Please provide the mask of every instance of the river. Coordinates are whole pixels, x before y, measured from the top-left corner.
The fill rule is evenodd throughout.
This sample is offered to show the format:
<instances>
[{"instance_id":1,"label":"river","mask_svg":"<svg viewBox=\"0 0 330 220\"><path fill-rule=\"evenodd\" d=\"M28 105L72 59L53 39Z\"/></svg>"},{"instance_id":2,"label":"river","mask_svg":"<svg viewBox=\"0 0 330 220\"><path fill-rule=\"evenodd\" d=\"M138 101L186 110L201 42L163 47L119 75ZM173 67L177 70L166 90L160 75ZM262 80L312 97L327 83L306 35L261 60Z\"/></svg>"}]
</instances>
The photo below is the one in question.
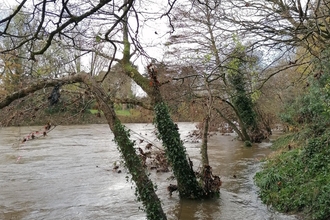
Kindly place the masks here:
<instances>
[{"instance_id":1,"label":"river","mask_svg":"<svg viewBox=\"0 0 330 220\"><path fill-rule=\"evenodd\" d=\"M108 125L79 125L75 126L58 126L44 137L21 143L23 137L33 131L40 129L40 127L16 127L0 128L0 219L7 220L29 220L44 219L48 220L69 219L111 219L115 220L122 219L130 220L145 219L145 213L138 208L142 205L135 200L133 183L127 178L127 172L124 167L120 165L121 159L116 146L113 141L113 136L109 129ZM176 192L170 197L166 188L171 183L176 183L170 180L171 173L158 173L151 170L151 178L157 185L157 193L162 201L163 207L169 219L189 220L193 219L210 220L216 219L223 220L236 220L281 219L286 220L299 219L292 215L281 214L273 211L261 202L257 194L257 188L253 183L253 176L260 167L260 160L270 153L270 143L256 144L249 148L245 147L231 135L225 135L218 134L210 137L209 144L209 160L215 174L220 176L223 183L219 199L200 201L180 200ZM180 132L188 153L196 169L200 164L200 141L190 136L191 131L196 129L194 123L178 123ZM158 147L162 146L155 136L155 130L153 124L126 124L132 131L131 138L136 140L137 145L144 149L145 143L150 142ZM113 170L114 165L119 165L120 173Z\"/></svg>"}]
</instances>

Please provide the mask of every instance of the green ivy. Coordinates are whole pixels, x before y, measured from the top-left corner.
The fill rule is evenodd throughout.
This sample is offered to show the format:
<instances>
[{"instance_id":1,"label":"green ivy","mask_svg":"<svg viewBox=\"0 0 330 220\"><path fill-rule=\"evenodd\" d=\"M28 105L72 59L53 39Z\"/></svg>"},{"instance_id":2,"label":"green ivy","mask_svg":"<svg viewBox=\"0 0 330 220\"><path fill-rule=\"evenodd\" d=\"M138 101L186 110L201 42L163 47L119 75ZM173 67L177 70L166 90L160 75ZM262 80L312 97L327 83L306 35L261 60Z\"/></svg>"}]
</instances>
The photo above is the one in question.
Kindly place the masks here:
<instances>
[{"instance_id":1,"label":"green ivy","mask_svg":"<svg viewBox=\"0 0 330 220\"><path fill-rule=\"evenodd\" d=\"M167 158L171 165L175 176L177 180L180 197L185 198L201 198L203 195L203 191L201 187L198 183L195 175L188 162L187 157L186 151L180 138L180 135L176 126L171 119L167 105L163 102L155 104L155 114L154 123L158 130L158 138L161 139L165 148Z\"/></svg>"},{"instance_id":2,"label":"green ivy","mask_svg":"<svg viewBox=\"0 0 330 220\"><path fill-rule=\"evenodd\" d=\"M138 201L142 202L144 207L143 209L147 215L147 219L154 220L163 219L167 219L162 209L161 204L155 192L155 188L152 182L149 178L144 169L141 161L135 151L134 142L130 140L130 134L128 129L127 131L118 119L115 122L114 131L115 141L120 151L126 166L132 176L132 180L136 183L136 190L135 194Z\"/></svg>"},{"instance_id":3,"label":"green ivy","mask_svg":"<svg viewBox=\"0 0 330 220\"><path fill-rule=\"evenodd\" d=\"M251 72L251 68L256 62L256 57L250 56L246 53L246 47L238 40L237 36L233 36L235 47L230 55L230 59L227 65L228 67L228 78L233 90L233 96L232 100L233 104L236 108L239 115L242 121L249 130L253 131L257 129L257 123L256 114L253 108L254 107L253 100L256 100L259 96L260 91L255 91L251 96L247 93L246 88L246 78L247 70Z\"/></svg>"}]
</instances>

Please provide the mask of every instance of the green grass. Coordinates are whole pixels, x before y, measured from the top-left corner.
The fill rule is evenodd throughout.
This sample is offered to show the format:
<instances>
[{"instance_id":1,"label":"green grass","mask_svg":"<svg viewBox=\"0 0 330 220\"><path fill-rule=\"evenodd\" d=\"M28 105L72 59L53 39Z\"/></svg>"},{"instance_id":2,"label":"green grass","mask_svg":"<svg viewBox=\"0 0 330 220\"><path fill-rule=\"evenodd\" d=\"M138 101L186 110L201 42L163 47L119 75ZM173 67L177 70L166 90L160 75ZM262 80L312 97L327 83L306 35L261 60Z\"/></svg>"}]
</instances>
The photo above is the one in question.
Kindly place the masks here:
<instances>
[{"instance_id":1,"label":"green grass","mask_svg":"<svg viewBox=\"0 0 330 220\"><path fill-rule=\"evenodd\" d=\"M134 110L115 110L116 114L119 116L131 116L135 115ZM90 112L93 114L97 114L99 111L100 110L94 109L90 109Z\"/></svg>"},{"instance_id":2,"label":"green grass","mask_svg":"<svg viewBox=\"0 0 330 220\"><path fill-rule=\"evenodd\" d=\"M120 116L131 116L132 115L130 110L116 110L116 114Z\"/></svg>"},{"instance_id":3,"label":"green grass","mask_svg":"<svg viewBox=\"0 0 330 220\"><path fill-rule=\"evenodd\" d=\"M95 109L90 109L89 111L93 114L97 114L99 111Z\"/></svg>"}]
</instances>

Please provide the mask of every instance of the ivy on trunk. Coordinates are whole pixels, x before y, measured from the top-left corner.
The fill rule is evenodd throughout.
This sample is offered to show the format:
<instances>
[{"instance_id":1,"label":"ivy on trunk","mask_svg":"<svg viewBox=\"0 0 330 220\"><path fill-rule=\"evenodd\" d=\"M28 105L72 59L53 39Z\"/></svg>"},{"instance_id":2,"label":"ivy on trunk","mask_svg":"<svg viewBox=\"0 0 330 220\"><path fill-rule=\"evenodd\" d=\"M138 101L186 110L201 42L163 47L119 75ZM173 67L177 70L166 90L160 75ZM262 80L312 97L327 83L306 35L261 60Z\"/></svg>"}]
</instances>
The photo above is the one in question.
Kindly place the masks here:
<instances>
[{"instance_id":1,"label":"ivy on trunk","mask_svg":"<svg viewBox=\"0 0 330 220\"><path fill-rule=\"evenodd\" d=\"M136 185L136 193L138 200L142 202L144 206L148 219L167 219L165 213L164 213L159 199L155 192L155 189L153 184L149 178L144 168L141 160L139 156L135 153L134 143L130 140L130 136L129 131L126 130L116 115L114 108L114 103L110 100L102 89L89 77L85 82L89 87L96 97L101 109L102 110L113 133L115 138L115 142L116 142L124 160L125 164L131 175L133 180Z\"/></svg>"},{"instance_id":2,"label":"ivy on trunk","mask_svg":"<svg viewBox=\"0 0 330 220\"><path fill-rule=\"evenodd\" d=\"M203 195L203 191L201 187L198 183L194 172L191 168L187 159L187 155L179 134L177 126L173 122L169 114L168 106L163 102L155 104L155 117L154 122L159 132L158 136L163 142L165 149L167 157L173 169L174 174L177 180L178 186L178 190L181 198L201 198Z\"/></svg>"}]
</instances>

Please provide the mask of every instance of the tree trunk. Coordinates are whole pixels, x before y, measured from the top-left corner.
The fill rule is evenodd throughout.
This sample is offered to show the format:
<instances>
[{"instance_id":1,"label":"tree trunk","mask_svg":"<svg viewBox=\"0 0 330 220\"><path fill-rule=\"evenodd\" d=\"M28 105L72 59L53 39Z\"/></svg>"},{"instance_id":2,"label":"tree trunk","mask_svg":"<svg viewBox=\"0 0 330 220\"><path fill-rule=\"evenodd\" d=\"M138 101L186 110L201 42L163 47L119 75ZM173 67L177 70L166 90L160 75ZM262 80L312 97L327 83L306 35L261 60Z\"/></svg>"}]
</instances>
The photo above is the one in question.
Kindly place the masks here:
<instances>
[{"instance_id":1,"label":"tree trunk","mask_svg":"<svg viewBox=\"0 0 330 220\"><path fill-rule=\"evenodd\" d=\"M137 69L132 66L129 60L130 56L130 44L128 41L128 37L127 32L124 32L124 55L121 61L125 74L132 78L148 95L152 100L152 104L154 105L155 123L159 133L159 136L163 143L167 157L172 167L174 175L177 180L179 194L181 198L200 198L203 196L203 192L202 188L199 184L193 170L192 170L188 161L185 148L180 138L180 135L176 126L173 122L171 118L167 107L163 100L162 96L159 90L160 83L158 82L155 68L148 65L149 79L142 76Z\"/></svg>"},{"instance_id":2,"label":"tree trunk","mask_svg":"<svg viewBox=\"0 0 330 220\"><path fill-rule=\"evenodd\" d=\"M240 122L238 122L241 129L242 137L242 141L250 141L251 139L248 133L245 125L240 118L240 117L241 116L237 115L238 117L238 121Z\"/></svg>"},{"instance_id":3,"label":"tree trunk","mask_svg":"<svg viewBox=\"0 0 330 220\"><path fill-rule=\"evenodd\" d=\"M212 93L208 79L208 77L205 77L205 85L207 89L208 93L207 104L206 102L207 108L207 110L206 115L203 122L202 137L202 144L201 149L202 161L203 167L207 165L209 165L208 154L208 141L209 125L211 118L212 111L213 107L213 97Z\"/></svg>"},{"instance_id":4,"label":"tree trunk","mask_svg":"<svg viewBox=\"0 0 330 220\"><path fill-rule=\"evenodd\" d=\"M175 176L177 180L179 194L181 198L202 198L203 194L202 187L198 183L194 172L191 168L187 158L186 151L180 138L177 126L175 125L170 117L167 105L163 102L155 104L155 124L159 132L159 137L162 141L164 146L167 157L172 167Z\"/></svg>"},{"instance_id":5,"label":"tree trunk","mask_svg":"<svg viewBox=\"0 0 330 220\"><path fill-rule=\"evenodd\" d=\"M202 137L202 144L201 148L202 162L203 166L208 165L209 165L208 152L208 135L209 127L210 117L211 116L207 115L204 120L203 124Z\"/></svg>"},{"instance_id":6,"label":"tree trunk","mask_svg":"<svg viewBox=\"0 0 330 220\"><path fill-rule=\"evenodd\" d=\"M236 115L238 119L238 123L240 127L240 129L230 120L223 115L219 109L215 108L215 109L220 116L231 126L238 135L241 140L244 141L250 141L250 137L247 131L246 127L242 121L239 113L235 107L232 103L226 100L222 99L222 101L229 105L232 108Z\"/></svg>"},{"instance_id":7,"label":"tree trunk","mask_svg":"<svg viewBox=\"0 0 330 220\"><path fill-rule=\"evenodd\" d=\"M161 219L167 219L165 214L161 206L161 202L155 192L155 190L152 182L147 175L140 158L135 151L134 144L129 138L129 131L126 130L116 115L113 104L107 97L103 90L96 83L91 80L88 81L92 82L87 84L92 91L95 95L100 107L104 114L107 120L108 124L114 135L115 142L116 142L123 157L126 166L132 176L132 178L136 185L137 189L138 200L142 202L145 208L146 213L148 219L156 220Z\"/></svg>"},{"instance_id":8,"label":"tree trunk","mask_svg":"<svg viewBox=\"0 0 330 220\"><path fill-rule=\"evenodd\" d=\"M200 198L203 196L203 192L202 188L198 183L196 176L189 163L185 147L183 146L183 142L180 138L180 134L176 125L171 118L167 105L163 101L163 99L159 89L160 84L157 79L157 72L153 66L149 64L148 70L150 81L149 85L151 85L153 91L149 94L155 104L154 110L155 114L155 118L154 122L159 133L159 137L162 141L164 146L167 157L172 167L175 176L177 180L178 188L179 193L181 198Z\"/></svg>"}]
</instances>

